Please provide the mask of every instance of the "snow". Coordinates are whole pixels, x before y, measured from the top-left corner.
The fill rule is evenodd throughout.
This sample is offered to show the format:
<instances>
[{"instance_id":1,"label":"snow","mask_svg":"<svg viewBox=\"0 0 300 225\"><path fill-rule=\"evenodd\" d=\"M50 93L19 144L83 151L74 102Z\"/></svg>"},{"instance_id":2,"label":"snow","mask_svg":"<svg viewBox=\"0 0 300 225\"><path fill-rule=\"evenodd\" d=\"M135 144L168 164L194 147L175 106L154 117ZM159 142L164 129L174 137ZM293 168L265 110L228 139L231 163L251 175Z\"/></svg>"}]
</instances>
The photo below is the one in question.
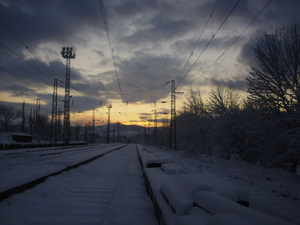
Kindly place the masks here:
<instances>
[{"instance_id":1,"label":"snow","mask_svg":"<svg viewBox=\"0 0 300 225\"><path fill-rule=\"evenodd\" d=\"M150 167L154 167L159 166L159 167L164 163L171 162L172 160L172 159L160 154L154 154L152 153L148 155L147 166Z\"/></svg>"},{"instance_id":2,"label":"snow","mask_svg":"<svg viewBox=\"0 0 300 225\"><path fill-rule=\"evenodd\" d=\"M92 158L101 154L105 153L122 145L119 144L118 146L110 146L103 148L95 147L92 149L84 150L76 152L72 151L73 152L68 152L63 156L52 156L41 159L36 157L35 153L40 152L37 150L39 149L34 149L34 153L28 154L31 150L26 150L26 153L21 155L26 158L20 162L19 157L14 156L7 159L1 152L0 162L4 161L0 169L0 180L5 181L0 183L0 193L14 187L22 185L26 183L56 172L60 171L68 167L73 166L79 163ZM12 152L13 150L2 151L5 152ZM42 151L45 149L40 148L39 150ZM54 153L58 151L56 150Z\"/></svg>"},{"instance_id":3,"label":"snow","mask_svg":"<svg viewBox=\"0 0 300 225\"><path fill-rule=\"evenodd\" d=\"M206 223L206 225L250 225L249 223L237 216L233 214L229 213L226 213L222 214L218 214L211 217Z\"/></svg>"},{"instance_id":4,"label":"snow","mask_svg":"<svg viewBox=\"0 0 300 225\"><path fill-rule=\"evenodd\" d=\"M0 224L28 224L32 225L39 224L88 224L105 224L109 225L117 224L130 225L135 224L156 225L157 223L154 214L153 206L144 186L144 181L140 164L136 153L135 146L131 145L117 151L114 151L92 162L54 177L50 177L44 182L37 186L18 195L14 195L0 203Z\"/></svg>"},{"instance_id":5,"label":"snow","mask_svg":"<svg viewBox=\"0 0 300 225\"><path fill-rule=\"evenodd\" d=\"M251 164L237 159L230 160L220 159L214 156L192 154L188 154L184 151L177 151L160 149L159 151L165 154L169 154L173 157L173 161L186 169L188 173L196 174L203 173L210 173L240 188L249 192L250 196L250 208L254 209L275 217L292 222L295 224L300 224L300 176L296 174L280 169L272 168L265 168L258 165Z\"/></svg>"},{"instance_id":6,"label":"snow","mask_svg":"<svg viewBox=\"0 0 300 225\"><path fill-rule=\"evenodd\" d=\"M161 190L166 198L170 204L174 209L177 215L183 215L187 214L189 210L193 207L194 202L192 197L199 191L216 191L220 193L220 195L234 201L249 201L249 194L248 192L238 188L233 185L229 184L225 181L211 174L206 173L200 174L178 175L173 181L163 182L161 186Z\"/></svg>"},{"instance_id":7,"label":"snow","mask_svg":"<svg viewBox=\"0 0 300 225\"><path fill-rule=\"evenodd\" d=\"M166 197L168 201L172 206L175 210L175 211L178 215L182 215L187 214L189 210L193 207L193 197L196 192L200 190L211 190L211 187L207 186L206 184L197 182L197 181L194 176L188 175L179 175L173 180L169 182L163 182L161 186L161 190Z\"/></svg>"},{"instance_id":8,"label":"snow","mask_svg":"<svg viewBox=\"0 0 300 225\"><path fill-rule=\"evenodd\" d=\"M252 224L276 225L292 225L292 223L273 217L253 209L243 206L232 201L222 196L215 192L207 191L200 191L195 194L194 198L194 202L200 207L209 212L213 214L228 213L232 213L238 216Z\"/></svg>"},{"instance_id":9,"label":"snow","mask_svg":"<svg viewBox=\"0 0 300 225\"><path fill-rule=\"evenodd\" d=\"M187 173L186 170L177 164L175 163L165 163L161 165L161 169L166 173L169 174L185 174Z\"/></svg>"},{"instance_id":10,"label":"snow","mask_svg":"<svg viewBox=\"0 0 300 225\"><path fill-rule=\"evenodd\" d=\"M0 224L126 224L158 224L155 218L154 207L160 210L167 225L220 224L267 224L300 224L300 193L300 181L299 176L282 170L264 168L237 160L229 161L210 156L186 155L182 152L159 149L140 145L129 145L125 148L112 152L92 162L54 177L50 177L44 182L20 194L12 196L0 202ZM85 160L117 147L104 145L85 150L81 148L67 149L62 154L39 156L45 153L51 153L58 150L52 148L0 151L0 185L3 190L18 184L25 183L51 172L56 171ZM167 160L159 167L148 167L149 156ZM143 174L151 184L150 198L147 194L144 183ZM249 201L250 205L246 207L237 203ZM140 157L142 168L137 153Z\"/></svg>"}]
</instances>

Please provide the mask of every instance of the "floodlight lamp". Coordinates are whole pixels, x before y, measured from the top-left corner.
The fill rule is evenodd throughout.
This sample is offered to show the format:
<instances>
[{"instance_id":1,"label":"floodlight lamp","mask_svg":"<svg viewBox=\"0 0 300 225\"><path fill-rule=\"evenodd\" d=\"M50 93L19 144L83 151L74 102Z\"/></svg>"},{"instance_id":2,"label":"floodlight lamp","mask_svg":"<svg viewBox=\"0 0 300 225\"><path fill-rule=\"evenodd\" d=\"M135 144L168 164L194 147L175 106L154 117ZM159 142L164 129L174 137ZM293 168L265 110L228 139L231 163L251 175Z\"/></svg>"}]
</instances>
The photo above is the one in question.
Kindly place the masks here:
<instances>
[{"instance_id":1,"label":"floodlight lamp","mask_svg":"<svg viewBox=\"0 0 300 225\"><path fill-rule=\"evenodd\" d=\"M75 47L62 47L62 49L61 54L63 58L67 58L74 59L76 55L76 51Z\"/></svg>"}]
</instances>

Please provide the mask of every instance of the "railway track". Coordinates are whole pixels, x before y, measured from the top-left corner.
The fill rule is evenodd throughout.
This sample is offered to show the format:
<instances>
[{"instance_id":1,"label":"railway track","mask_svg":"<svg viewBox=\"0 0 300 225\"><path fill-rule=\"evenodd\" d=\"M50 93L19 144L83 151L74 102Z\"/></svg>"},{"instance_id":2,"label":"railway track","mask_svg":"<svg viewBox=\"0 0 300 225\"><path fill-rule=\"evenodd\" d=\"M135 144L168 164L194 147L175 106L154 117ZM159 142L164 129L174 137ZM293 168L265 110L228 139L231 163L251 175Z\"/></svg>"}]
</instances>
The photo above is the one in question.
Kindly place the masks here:
<instances>
[{"instance_id":1,"label":"railway track","mask_svg":"<svg viewBox=\"0 0 300 225\"><path fill-rule=\"evenodd\" d=\"M93 146L73 149L68 151L50 150L49 157L36 159L35 157L27 159L23 162L17 163L9 163L4 166L0 167L0 173L2 182L1 185L0 201L11 196L12 195L20 193L37 185L45 181L48 177L57 175L69 170L76 168L81 165L88 163L110 152L117 150L126 146L127 145L109 145L111 146L102 150L104 151L98 151L99 146ZM30 177L24 180L22 176L17 176L17 174L26 171L26 169L28 174L24 174ZM47 164L54 164L48 169L44 170ZM32 174L27 175L40 168L41 168L40 173L36 172ZM62 152L59 156L53 156L53 151L56 153ZM76 156L77 160L70 160L70 158ZM83 154L88 155L83 158ZM33 168L33 171L28 169L29 168ZM13 176L10 180L7 178ZM53 163L57 162L58 166ZM40 154L38 151L38 157ZM63 165L59 165L60 162ZM5 182L9 182L6 185ZM42 155L44 156L44 152ZM9 184L11 180L11 184Z\"/></svg>"},{"instance_id":2,"label":"railway track","mask_svg":"<svg viewBox=\"0 0 300 225\"><path fill-rule=\"evenodd\" d=\"M109 225L114 224L130 225L133 224L156 225L158 224L155 217L152 203L146 191L139 158L134 145L129 145L121 148L117 151L113 151L75 169L64 172L56 176L50 177L44 182L22 193L3 200L0 205L0 223L7 224L95 224Z\"/></svg>"}]
</instances>

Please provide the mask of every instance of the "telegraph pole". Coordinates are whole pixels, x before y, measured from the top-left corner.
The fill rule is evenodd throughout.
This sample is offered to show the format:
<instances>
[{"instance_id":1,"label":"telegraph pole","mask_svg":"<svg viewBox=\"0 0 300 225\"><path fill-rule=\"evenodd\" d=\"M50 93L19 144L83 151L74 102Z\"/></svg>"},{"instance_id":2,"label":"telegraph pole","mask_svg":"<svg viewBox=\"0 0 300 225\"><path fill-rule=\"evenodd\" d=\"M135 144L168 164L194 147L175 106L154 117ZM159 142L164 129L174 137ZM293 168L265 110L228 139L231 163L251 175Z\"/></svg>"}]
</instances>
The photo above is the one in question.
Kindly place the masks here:
<instances>
[{"instance_id":1,"label":"telegraph pole","mask_svg":"<svg viewBox=\"0 0 300 225\"><path fill-rule=\"evenodd\" d=\"M56 146L57 142L57 80L55 77L54 82L53 94L52 109L51 127L50 138L50 144Z\"/></svg>"},{"instance_id":2,"label":"telegraph pole","mask_svg":"<svg viewBox=\"0 0 300 225\"><path fill-rule=\"evenodd\" d=\"M108 110L108 114L107 127L107 144L111 143L110 142L110 111L112 107L112 105L110 104L108 105L107 106Z\"/></svg>"},{"instance_id":3,"label":"telegraph pole","mask_svg":"<svg viewBox=\"0 0 300 225\"><path fill-rule=\"evenodd\" d=\"M76 51L75 47L62 47L62 51L61 53L62 57L66 59L66 69L65 86L65 90L64 109L64 114L63 131L64 141L65 145L69 145L70 137L70 98L73 96L70 96L70 63L71 59L75 59Z\"/></svg>"}]
</instances>

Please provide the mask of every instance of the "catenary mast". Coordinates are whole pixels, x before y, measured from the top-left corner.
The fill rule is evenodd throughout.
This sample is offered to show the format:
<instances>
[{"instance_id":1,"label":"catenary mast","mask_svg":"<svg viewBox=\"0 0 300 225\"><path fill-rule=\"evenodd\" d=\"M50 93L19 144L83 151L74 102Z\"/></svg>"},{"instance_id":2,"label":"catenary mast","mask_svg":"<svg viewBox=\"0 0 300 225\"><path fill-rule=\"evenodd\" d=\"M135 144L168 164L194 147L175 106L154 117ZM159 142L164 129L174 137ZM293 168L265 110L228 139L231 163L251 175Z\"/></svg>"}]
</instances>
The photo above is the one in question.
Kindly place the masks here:
<instances>
[{"instance_id":1,"label":"catenary mast","mask_svg":"<svg viewBox=\"0 0 300 225\"><path fill-rule=\"evenodd\" d=\"M71 59L75 59L76 51L75 47L62 47L62 51L61 53L62 57L66 59L66 68L65 87L65 91L64 108L64 112L63 131L64 143L65 145L69 145L70 137L70 98L73 96L70 96L70 63Z\"/></svg>"}]
</instances>

